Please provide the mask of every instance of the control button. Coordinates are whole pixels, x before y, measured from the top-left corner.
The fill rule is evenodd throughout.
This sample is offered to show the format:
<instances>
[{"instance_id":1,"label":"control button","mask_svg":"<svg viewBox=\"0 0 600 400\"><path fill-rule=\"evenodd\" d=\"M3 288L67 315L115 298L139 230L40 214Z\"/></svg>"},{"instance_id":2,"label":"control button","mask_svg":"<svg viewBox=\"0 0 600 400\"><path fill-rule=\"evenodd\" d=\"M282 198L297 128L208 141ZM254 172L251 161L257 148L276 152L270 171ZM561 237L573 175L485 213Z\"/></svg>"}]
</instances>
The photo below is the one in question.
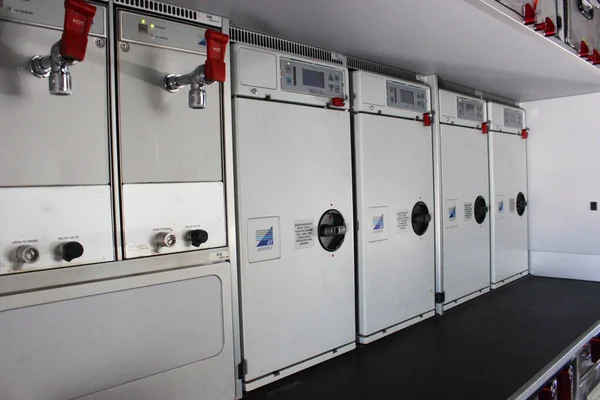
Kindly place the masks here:
<instances>
[{"instance_id":1,"label":"control button","mask_svg":"<svg viewBox=\"0 0 600 400\"><path fill-rule=\"evenodd\" d=\"M286 65L285 70L286 74L291 74L292 72L292 66L290 65Z\"/></svg>"},{"instance_id":2,"label":"control button","mask_svg":"<svg viewBox=\"0 0 600 400\"><path fill-rule=\"evenodd\" d=\"M339 81L340 79L340 78L339 74L335 74L335 81Z\"/></svg>"},{"instance_id":3,"label":"control button","mask_svg":"<svg viewBox=\"0 0 600 400\"><path fill-rule=\"evenodd\" d=\"M333 92L334 90L334 84L329 84L329 90Z\"/></svg>"},{"instance_id":4,"label":"control button","mask_svg":"<svg viewBox=\"0 0 600 400\"><path fill-rule=\"evenodd\" d=\"M288 85L292 85L292 78L290 77L286 77L286 82Z\"/></svg>"},{"instance_id":5,"label":"control button","mask_svg":"<svg viewBox=\"0 0 600 400\"><path fill-rule=\"evenodd\" d=\"M196 247L200 247L203 243L207 242L209 237L208 233L204 230L193 230L189 233L192 246Z\"/></svg>"},{"instance_id":6,"label":"control button","mask_svg":"<svg viewBox=\"0 0 600 400\"><path fill-rule=\"evenodd\" d=\"M68 242L62 245L62 259L68 262L73 260L82 256L84 252L84 247L78 242L74 241L72 242Z\"/></svg>"},{"instance_id":7,"label":"control button","mask_svg":"<svg viewBox=\"0 0 600 400\"><path fill-rule=\"evenodd\" d=\"M334 75L330 73L329 76L329 81L333 81L334 80L333 76Z\"/></svg>"},{"instance_id":8,"label":"control button","mask_svg":"<svg viewBox=\"0 0 600 400\"><path fill-rule=\"evenodd\" d=\"M155 243L158 249L165 247L169 248L174 246L176 244L177 240L175 235L169 232L161 232L156 235L155 239Z\"/></svg>"},{"instance_id":9,"label":"control button","mask_svg":"<svg viewBox=\"0 0 600 400\"><path fill-rule=\"evenodd\" d=\"M341 91L341 90L340 86L335 86L335 93L340 93Z\"/></svg>"}]
</instances>

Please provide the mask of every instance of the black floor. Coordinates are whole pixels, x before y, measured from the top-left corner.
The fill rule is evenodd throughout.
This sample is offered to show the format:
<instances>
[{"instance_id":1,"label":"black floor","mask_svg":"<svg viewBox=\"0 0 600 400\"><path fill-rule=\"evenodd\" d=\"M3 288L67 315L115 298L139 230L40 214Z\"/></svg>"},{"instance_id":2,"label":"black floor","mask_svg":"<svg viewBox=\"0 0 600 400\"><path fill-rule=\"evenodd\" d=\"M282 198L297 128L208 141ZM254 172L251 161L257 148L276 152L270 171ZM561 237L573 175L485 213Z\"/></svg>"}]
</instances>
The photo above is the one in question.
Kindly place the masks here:
<instances>
[{"instance_id":1,"label":"black floor","mask_svg":"<svg viewBox=\"0 0 600 400\"><path fill-rule=\"evenodd\" d=\"M247 394L247 400L274 399L294 400L375 399L506 399L546 366L555 357L600 319L600 283L532 277L527 277L448 311L441 317L434 318L324 363Z\"/></svg>"}]
</instances>

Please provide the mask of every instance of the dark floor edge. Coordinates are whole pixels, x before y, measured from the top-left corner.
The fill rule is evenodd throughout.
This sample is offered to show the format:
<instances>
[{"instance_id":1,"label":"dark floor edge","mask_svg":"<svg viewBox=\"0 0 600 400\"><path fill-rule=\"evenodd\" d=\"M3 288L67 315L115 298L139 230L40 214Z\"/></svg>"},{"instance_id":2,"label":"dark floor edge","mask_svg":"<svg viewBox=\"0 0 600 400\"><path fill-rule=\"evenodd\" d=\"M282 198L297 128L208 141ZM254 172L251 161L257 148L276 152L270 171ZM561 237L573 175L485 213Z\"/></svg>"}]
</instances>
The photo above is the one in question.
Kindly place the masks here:
<instances>
[{"instance_id":1,"label":"dark floor edge","mask_svg":"<svg viewBox=\"0 0 600 400\"><path fill-rule=\"evenodd\" d=\"M527 400L531 396L549 380L560 371L561 368L575 357L583 346L587 343L594 337L600 333L600 318L596 323L574 341L573 343L557 356L537 374L514 393L508 400Z\"/></svg>"}]
</instances>

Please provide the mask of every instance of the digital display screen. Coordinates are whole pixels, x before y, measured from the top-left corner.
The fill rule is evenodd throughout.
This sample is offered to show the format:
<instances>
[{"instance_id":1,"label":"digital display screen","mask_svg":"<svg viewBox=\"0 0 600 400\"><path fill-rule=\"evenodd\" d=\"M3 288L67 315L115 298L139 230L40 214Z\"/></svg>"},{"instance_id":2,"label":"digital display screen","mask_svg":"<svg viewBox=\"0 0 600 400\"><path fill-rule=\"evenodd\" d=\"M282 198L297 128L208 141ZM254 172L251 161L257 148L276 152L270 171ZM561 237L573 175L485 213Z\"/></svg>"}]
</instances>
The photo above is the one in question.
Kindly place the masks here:
<instances>
[{"instance_id":1,"label":"digital display screen","mask_svg":"<svg viewBox=\"0 0 600 400\"><path fill-rule=\"evenodd\" d=\"M302 79L303 85L321 88L325 88L325 75L323 72L319 72L307 69L302 69Z\"/></svg>"},{"instance_id":2,"label":"digital display screen","mask_svg":"<svg viewBox=\"0 0 600 400\"><path fill-rule=\"evenodd\" d=\"M400 92L401 102L406 104L410 104L414 105L414 100L415 100L413 91L403 90L401 88Z\"/></svg>"},{"instance_id":3,"label":"digital display screen","mask_svg":"<svg viewBox=\"0 0 600 400\"><path fill-rule=\"evenodd\" d=\"M522 117L520 112L514 110L506 109L504 111L504 125L508 127L521 128L522 122Z\"/></svg>"}]
</instances>

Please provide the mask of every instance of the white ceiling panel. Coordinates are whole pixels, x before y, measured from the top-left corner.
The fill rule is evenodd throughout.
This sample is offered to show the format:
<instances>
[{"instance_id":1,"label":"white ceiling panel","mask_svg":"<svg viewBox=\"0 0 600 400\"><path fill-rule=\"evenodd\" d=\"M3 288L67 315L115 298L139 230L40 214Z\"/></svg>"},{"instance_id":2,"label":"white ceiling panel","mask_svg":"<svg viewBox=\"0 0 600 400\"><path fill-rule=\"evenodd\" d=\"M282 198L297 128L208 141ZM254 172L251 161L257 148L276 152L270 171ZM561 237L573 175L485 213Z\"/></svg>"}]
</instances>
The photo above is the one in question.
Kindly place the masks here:
<instances>
[{"instance_id":1,"label":"white ceiling panel","mask_svg":"<svg viewBox=\"0 0 600 400\"><path fill-rule=\"evenodd\" d=\"M236 26L332 50L341 53L387 64L422 74L438 73L443 79L518 101L528 101L600 91L600 71L571 52L478 0L251 0L171 0L180 5L228 17Z\"/></svg>"}]
</instances>

